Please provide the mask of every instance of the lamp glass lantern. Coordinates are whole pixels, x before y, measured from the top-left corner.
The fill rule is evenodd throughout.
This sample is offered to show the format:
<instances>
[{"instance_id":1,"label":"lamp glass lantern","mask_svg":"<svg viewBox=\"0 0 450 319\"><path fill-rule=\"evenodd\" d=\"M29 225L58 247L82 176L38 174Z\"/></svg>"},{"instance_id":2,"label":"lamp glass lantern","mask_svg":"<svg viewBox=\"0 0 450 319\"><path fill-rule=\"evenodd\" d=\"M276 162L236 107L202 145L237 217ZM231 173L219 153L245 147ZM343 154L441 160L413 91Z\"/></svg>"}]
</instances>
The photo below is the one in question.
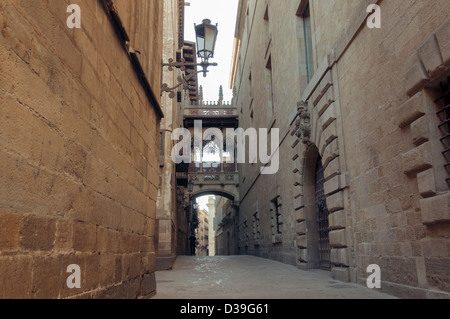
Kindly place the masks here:
<instances>
[{"instance_id":1,"label":"lamp glass lantern","mask_svg":"<svg viewBox=\"0 0 450 319\"><path fill-rule=\"evenodd\" d=\"M213 57L214 55L215 46L217 38L218 32L217 24L215 25L211 24L211 20L207 19L204 19L202 24L198 25L195 25L195 29L197 42L197 49L198 57L202 59L202 63L207 63L209 59Z\"/></svg>"},{"instance_id":2,"label":"lamp glass lantern","mask_svg":"<svg viewBox=\"0 0 450 319\"><path fill-rule=\"evenodd\" d=\"M201 63L196 63L186 62L184 58L179 61L175 61L171 58L168 63L163 63L161 67L168 67L170 72L175 68L180 69L184 72L187 66L201 66L203 70L197 71L198 70L188 72L188 74L184 74L178 78L178 84L172 87L171 87L166 83L161 86L161 94L164 92L169 92L169 97L174 98L176 94L175 90L181 86L185 89L188 89L190 80L199 73L203 72L203 77L207 76L209 66L217 66L217 63L210 63L209 59L214 57L214 53L218 32L217 24L213 25L209 19L204 19L201 25L195 25L197 48L197 54L200 59L201 57Z\"/></svg>"}]
</instances>

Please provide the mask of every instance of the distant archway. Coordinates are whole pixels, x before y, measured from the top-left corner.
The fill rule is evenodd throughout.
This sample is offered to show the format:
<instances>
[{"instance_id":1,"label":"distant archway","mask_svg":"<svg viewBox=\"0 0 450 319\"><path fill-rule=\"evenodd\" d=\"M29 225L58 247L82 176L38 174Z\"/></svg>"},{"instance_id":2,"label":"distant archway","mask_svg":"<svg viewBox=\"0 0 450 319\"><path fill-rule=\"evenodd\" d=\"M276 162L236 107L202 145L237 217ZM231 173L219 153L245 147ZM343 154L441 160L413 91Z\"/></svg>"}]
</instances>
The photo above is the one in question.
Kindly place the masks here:
<instances>
[{"instance_id":1,"label":"distant archway","mask_svg":"<svg viewBox=\"0 0 450 319\"><path fill-rule=\"evenodd\" d=\"M223 190L218 190L210 189L208 190L202 190L195 192L190 195L190 200L193 201L194 201L198 198L205 196L212 196L212 195L224 197L230 200L234 203L236 204L235 201L236 198L234 194L227 192Z\"/></svg>"},{"instance_id":2,"label":"distant archway","mask_svg":"<svg viewBox=\"0 0 450 319\"><path fill-rule=\"evenodd\" d=\"M210 196L216 196L214 207L213 219L209 221L209 228L214 227L214 256L225 255L234 255L238 254L239 236L239 229L238 225L239 215L239 203L233 194L224 190L214 189L203 190L191 193L190 198L191 203L194 204L197 202L197 206L193 205L194 209L201 209L203 202L201 201L196 201L200 198Z\"/></svg>"}]
</instances>

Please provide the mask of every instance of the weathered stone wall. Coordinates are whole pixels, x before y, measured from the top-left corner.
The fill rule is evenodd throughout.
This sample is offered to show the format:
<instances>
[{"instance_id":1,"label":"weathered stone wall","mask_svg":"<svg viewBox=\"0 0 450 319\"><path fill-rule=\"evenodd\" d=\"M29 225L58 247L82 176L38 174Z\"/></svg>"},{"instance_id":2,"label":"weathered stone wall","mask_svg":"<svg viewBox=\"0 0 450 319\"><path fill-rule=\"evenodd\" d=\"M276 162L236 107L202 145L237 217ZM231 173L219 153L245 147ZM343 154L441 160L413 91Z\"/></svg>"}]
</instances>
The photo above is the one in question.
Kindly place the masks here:
<instances>
[{"instance_id":1,"label":"weathered stone wall","mask_svg":"<svg viewBox=\"0 0 450 319\"><path fill-rule=\"evenodd\" d=\"M298 10L306 7L307 0L278 1L242 1L237 36L241 39L234 83L241 112L240 126L262 128L273 126L280 129L280 171L274 176L259 175L259 164L241 166L240 223L239 228L251 232L253 214L259 212L260 240L250 238L246 252L296 264L305 269L317 267L315 227L314 171L317 160L321 158L325 171L325 190L329 212L332 275L337 279L365 284L368 264L378 264L382 268L382 290L405 297L425 297L448 296L449 288L449 221L447 173L444 169L443 145L439 141L436 113L439 108L432 101L438 96L437 87L449 74L449 22L447 13L450 9L448 1L310 1L315 74L308 84L306 73L303 22ZM281 241L273 242L271 204L279 195L281 199L282 230ZM376 2L381 6L382 29L370 29L366 26L367 6ZM304 110L296 109L299 101L303 101Z\"/></svg>"},{"instance_id":2,"label":"weathered stone wall","mask_svg":"<svg viewBox=\"0 0 450 319\"><path fill-rule=\"evenodd\" d=\"M299 97L294 93L296 85L300 80L300 74L289 71L296 69L298 64L297 49L297 36L296 6L295 1L284 1L282 5L269 4L268 20L264 19L267 6L265 1L242 1L243 24L240 30L241 43L235 83L237 103L241 117L239 125L243 128L280 128L280 141L283 141L288 131L289 110L294 108ZM260 241L240 242L240 253L247 253L274 259L296 265L294 240L296 239L293 203L292 171L289 143L280 143L280 171L274 175L260 175L261 164L240 164L240 188L239 229L251 234L240 234L243 240L252 237L254 214L258 213L260 217ZM280 196L281 205L279 209L281 226L281 241L273 242L271 202ZM272 75L267 67L269 60L271 60ZM271 82L273 97L268 87ZM246 158L248 163L253 158Z\"/></svg>"},{"instance_id":3,"label":"weathered stone wall","mask_svg":"<svg viewBox=\"0 0 450 319\"><path fill-rule=\"evenodd\" d=\"M238 218L236 214L236 211L233 207L233 202L225 197L217 197L215 204L215 211L219 214L215 217L218 219L214 222L217 223L215 242L215 254L219 256L222 255L234 255L239 254L238 249L239 239L240 233L238 230Z\"/></svg>"},{"instance_id":4,"label":"weathered stone wall","mask_svg":"<svg viewBox=\"0 0 450 319\"><path fill-rule=\"evenodd\" d=\"M434 211L447 206L438 199L448 197L449 189L445 182L447 174L443 169L443 148L437 137L437 106L432 102L430 89L422 91L423 99L417 102L426 115L409 126L403 120L413 110L401 106L408 101L415 80L409 71L422 57L424 69L435 70L426 64L432 56L441 56L439 48L424 53L424 43L429 43L439 26L444 25L446 37L450 35L448 15L450 5L449 1L422 1L418 3L411 1L381 1L382 28L377 30L363 27L348 49L338 61L337 67L345 151L348 170L352 221L359 281L365 283L366 269L369 264L379 264L382 270L384 289L402 296L435 297L433 290L450 292L449 252L449 240L448 215L432 219L433 226L427 225L425 200L421 197L437 196L428 200ZM435 80L445 80L443 61L435 65L443 71L433 76ZM431 175L435 181L430 193L426 185ZM407 289L403 285L414 287Z\"/></svg>"},{"instance_id":5,"label":"weathered stone wall","mask_svg":"<svg viewBox=\"0 0 450 319\"><path fill-rule=\"evenodd\" d=\"M164 17L168 15L173 15L177 13L175 6L170 9L173 11L163 11L164 7L164 0L153 1L131 0L126 1L114 0L118 13L130 38L130 42L135 49L140 51L139 57L147 78L154 91L155 95L159 96L161 81L161 73L160 71L161 57L163 50L163 34L162 30ZM139 15L136 17L136 12Z\"/></svg>"},{"instance_id":6,"label":"weathered stone wall","mask_svg":"<svg viewBox=\"0 0 450 319\"><path fill-rule=\"evenodd\" d=\"M0 5L0 259L0 298L85 298L122 297L131 298L151 296L155 291L155 269L154 236L156 201L158 181L159 135L159 97L162 21L162 1L116 1L119 15L131 40L130 45L141 51L141 62L150 87L156 98L151 102L134 70L127 52L117 35L101 1L91 0L73 1L81 6L81 29L69 29L66 24L68 1L50 0L4 0ZM69 289L66 284L67 266L75 263L81 267L81 289Z\"/></svg>"},{"instance_id":7,"label":"weathered stone wall","mask_svg":"<svg viewBox=\"0 0 450 319\"><path fill-rule=\"evenodd\" d=\"M172 131L179 126L178 120L180 111L177 99L171 99L168 93L164 93L161 98L163 111L165 116L161 123L161 142L163 145L160 156L159 163L159 185L156 216L157 220L157 241L155 242L157 253L157 270L170 269L175 261L177 240L176 239L176 233L180 226L182 230L184 225L178 225L176 211L177 207L176 188L176 177L175 164L172 160L171 153L174 143L171 137ZM170 58L176 60L177 50L180 50L178 41L180 32L179 27L180 14L179 11L179 0L164 0L163 46L163 61L167 63ZM178 70L171 71L166 67L163 71L163 82L168 84L171 88L177 84Z\"/></svg>"}]
</instances>

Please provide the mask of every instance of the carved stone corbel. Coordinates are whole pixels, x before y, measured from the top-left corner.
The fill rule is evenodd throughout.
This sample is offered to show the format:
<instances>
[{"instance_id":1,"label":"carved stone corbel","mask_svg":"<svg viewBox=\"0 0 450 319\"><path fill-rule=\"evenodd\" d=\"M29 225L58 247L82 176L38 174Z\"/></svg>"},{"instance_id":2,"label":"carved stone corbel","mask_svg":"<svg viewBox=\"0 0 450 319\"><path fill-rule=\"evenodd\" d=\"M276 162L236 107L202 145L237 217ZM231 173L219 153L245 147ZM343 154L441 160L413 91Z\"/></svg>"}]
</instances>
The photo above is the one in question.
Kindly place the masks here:
<instances>
[{"instance_id":1,"label":"carved stone corbel","mask_svg":"<svg viewBox=\"0 0 450 319\"><path fill-rule=\"evenodd\" d=\"M308 109L308 102L306 101L301 101L297 103L297 112L298 116L296 122L296 127L298 127L298 131L296 132L296 136L305 144L309 144L310 142L312 126L311 128L311 121L310 123L311 118L310 113Z\"/></svg>"}]
</instances>

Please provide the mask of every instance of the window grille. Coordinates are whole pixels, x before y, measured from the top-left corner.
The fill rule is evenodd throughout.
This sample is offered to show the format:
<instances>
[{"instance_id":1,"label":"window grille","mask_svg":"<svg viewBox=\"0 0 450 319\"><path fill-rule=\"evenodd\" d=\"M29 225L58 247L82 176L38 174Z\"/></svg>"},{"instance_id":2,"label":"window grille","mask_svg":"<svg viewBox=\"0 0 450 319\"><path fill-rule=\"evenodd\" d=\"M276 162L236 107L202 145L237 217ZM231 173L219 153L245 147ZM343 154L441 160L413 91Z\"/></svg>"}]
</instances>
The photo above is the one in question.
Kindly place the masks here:
<instances>
[{"instance_id":1,"label":"window grille","mask_svg":"<svg viewBox=\"0 0 450 319\"><path fill-rule=\"evenodd\" d=\"M446 181L450 187L450 123L450 76L446 82L441 82L440 86L441 88L441 95L435 102L441 109L436 113L439 118L439 122L438 127L440 131L442 136L440 140L443 146L443 150L442 153L445 159L445 163L444 166L447 172L447 176Z\"/></svg>"},{"instance_id":2,"label":"window grille","mask_svg":"<svg viewBox=\"0 0 450 319\"><path fill-rule=\"evenodd\" d=\"M324 184L325 180L324 175L324 168L320 157L317 162L315 180L316 178L315 193L316 204L317 214L317 227L319 238L319 260L320 268L324 270L331 270L331 248L329 238L330 229L329 226L329 212L327 206L326 197L324 189Z\"/></svg>"}]
</instances>

